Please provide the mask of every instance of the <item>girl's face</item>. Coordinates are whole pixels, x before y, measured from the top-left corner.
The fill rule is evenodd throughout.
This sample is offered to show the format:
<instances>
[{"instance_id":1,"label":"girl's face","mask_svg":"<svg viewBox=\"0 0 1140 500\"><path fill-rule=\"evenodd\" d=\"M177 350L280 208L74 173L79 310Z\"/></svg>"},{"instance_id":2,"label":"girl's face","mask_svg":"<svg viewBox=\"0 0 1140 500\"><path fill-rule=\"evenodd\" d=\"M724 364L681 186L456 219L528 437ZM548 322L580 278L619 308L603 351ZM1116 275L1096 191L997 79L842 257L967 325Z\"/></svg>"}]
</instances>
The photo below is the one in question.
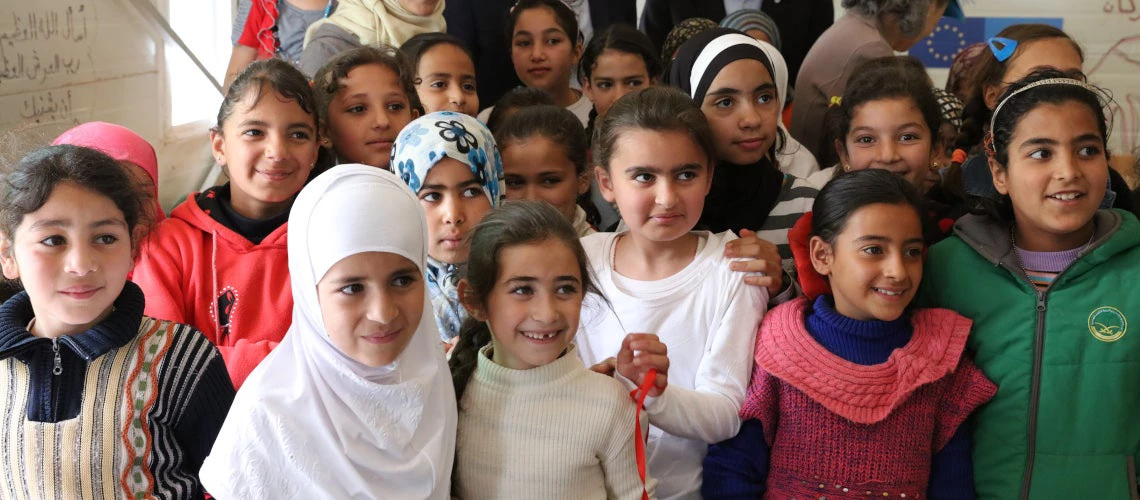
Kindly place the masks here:
<instances>
[{"instance_id":1,"label":"girl's face","mask_svg":"<svg viewBox=\"0 0 1140 500\"><path fill-rule=\"evenodd\" d=\"M988 86L984 89L984 97L987 107L991 110L995 108L1001 95L1008 86L1020 80L1035 71L1046 68L1052 68L1067 73L1073 73L1081 71L1083 62L1080 54L1069 39L1061 38L1044 38L1030 41L1022 44L1017 47L1014 57L1008 62L1000 85Z\"/></svg>"},{"instance_id":2,"label":"girl's face","mask_svg":"<svg viewBox=\"0 0 1140 500\"><path fill-rule=\"evenodd\" d=\"M833 244L828 244L817 236L810 240L811 263L817 272L828 277L837 312L852 319L891 321L900 317L915 295L922 278L924 243L919 215L911 205L876 203L859 208L848 216L844 229L837 235Z\"/></svg>"},{"instance_id":3,"label":"girl's face","mask_svg":"<svg viewBox=\"0 0 1140 500\"><path fill-rule=\"evenodd\" d=\"M576 65L581 54L581 47L558 24L553 10L547 7L527 9L519 15L513 31L511 57L517 75L526 86L540 88L557 95L569 86L572 66Z\"/></svg>"},{"instance_id":4,"label":"girl's face","mask_svg":"<svg viewBox=\"0 0 1140 500\"><path fill-rule=\"evenodd\" d=\"M1105 194L1108 172L1104 141L1095 115L1085 104L1074 101L1067 101L1060 104L1041 103L1024 115L1017 124L1008 146L1009 161L1005 169L992 158L990 164L995 188L1002 194L1010 196L1016 221L1017 244L1022 248L1034 251L1058 251L1076 248L1091 239L1093 218Z\"/></svg>"},{"instance_id":5,"label":"girl's face","mask_svg":"<svg viewBox=\"0 0 1140 500\"><path fill-rule=\"evenodd\" d=\"M911 98L891 98L865 102L855 108L848 132L843 141L836 144L840 159L846 170L883 169L901 176L922 191L927 189L926 183L930 176L931 157L933 152L932 134L922 114Z\"/></svg>"},{"instance_id":6,"label":"girl's face","mask_svg":"<svg viewBox=\"0 0 1140 500\"><path fill-rule=\"evenodd\" d=\"M41 337L56 337L86 331L109 315L114 302L121 292L133 264L131 235L124 215L112 200L103 195L70 182L57 184L41 209L26 214L12 235L6 235L0 243L0 259L6 279L19 279L30 298L35 316L34 335Z\"/></svg>"},{"instance_id":7,"label":"girl's face","mask_svg":"<svg viewBox=\"0 0 1140 500\"><path fill-rule=\"evenodd\" d=\"M418 65L415 83L418 95L426 113L441 111L455 111L475 117L479 109L479 101L476 89L475 69L471 58L460 48L448 43L439 43L421 55Z\"/></svg>"},{"instance_id":8,"label":"girl's face","mask_svg":"<svg viewBox=\"0 0 1140 500\"><path fill-rule=\"evenodd\" d=\"M584 85L583 90L594 105L599 118L604 117L607 111L617 99L633 91L654 84L654 80L649 74L644 61L639 55L607 48L597 59L589 79Z\"/></svg>"},{"instance_id":9,"label":"girl's face","mask_svg":"<svg viewBox=\"0 0 1140 500\"><path fill-rule=\"evenodd\" d=\"M398 254L372 251L354 254L341 260L331 267L317 284L318 301L326 332L334 345L351 358L367 366L380 367L390 364L402 353L411 340L422 318L425 297L422 272L413 262Z\"/></svg>"},{"instance_id":10,"label":"girl's face","mask_svg":"<svg viewBox=\"0 0 1140 500\"><path fill-rule=\"evenodd\" d=\"M506 246L499 251L499 275L486 301L486 311L475 314L488 323L493 335L493 359L497 364L513 369L522 370L543 366L557 359L565 352L577 331L580 312L583 300L583 285L577 258L565 243L553 237L539 242Z\"/></svg>"},{"instance_id":11,"label":"girl's face","mask_svg":"<svg viewBox=\"0 0 1140 500\"><path fill-rule=\"evenodd\" d=\"M684 132L631 129L620 132L608 169L596 167L599 186L606 200L617 204L623 220L634 235L651 241L670 242L682 237L695 227L703 210L704 200L711 187L712 172L708 162L708 155Z\"/></svg>"},{"instance_id":12,"label":"girl's face","mask_svg":"<svg viewBox=\"0 0 1140 500\"><path fill-rule=\"evenodd\" d=\"M231 203L235 211L248 218L263 219L286 211L293 196L299 192L316 162L319 150L315 118L303 110L297 102L287 99L267 85L258 92L250 91L235 107L233 114L227 118L221 130L211 131L212 150L218 162L226 167L231 186Z\"/></svg>"},{"instance_id":13,"label":"girl's face","mask_svg":"<svg viewBox=\"0 0 1140 500\"><path fill-rule=\"evenodd\" d=\"M780 112L776 87L769 72L760 61L752 59L741 59L726 65L713 80L700 108L707 118L714 137L717 157L734 164L743 165L757 163L769 153L776 141Z\"/></svg>"},{"instance_id":14,"label":"girl's face","mask_svg":"<svg viewBox=\"0 0 1140 500\"><path fill-rule=\"evenodd\" d=\"M462 264L468 261L469 247L466 240L469 232L492 208L482 185L469 166L447 156L429 170L417 195L426 213L428 232L428 254L438 261L450 264Z\"/></svg>"},{"instance_id":15,"label":"girl's face","mask_svg":"<svg viewBox=\"0 0 1140 500\"><path fill-rule=\"evenodd\" d=\"M389 168L391 147L401 129L418 115L412 108L397 73L387 66L376 63L355 67L339 82L340 87L329 104L328 113L328 135L340 163L359 163L385 169Z\"/></svg>"},{"instance_id":16,"label":"girl's face","mask_svg":"<svg viewBox=\"0 0 1140 500\"><path fill-rule=\"evenodd\" d=\"M574 163L567 157L564 145L558 144L543 136L538 134L520 139L513 139L504 145L502 151L506 196L507 200L539 200L548 202L573 222L577 207L576 203L577 197L589 190L589 178L586 174L578 175Z\"/></svg>"}]
</instances>

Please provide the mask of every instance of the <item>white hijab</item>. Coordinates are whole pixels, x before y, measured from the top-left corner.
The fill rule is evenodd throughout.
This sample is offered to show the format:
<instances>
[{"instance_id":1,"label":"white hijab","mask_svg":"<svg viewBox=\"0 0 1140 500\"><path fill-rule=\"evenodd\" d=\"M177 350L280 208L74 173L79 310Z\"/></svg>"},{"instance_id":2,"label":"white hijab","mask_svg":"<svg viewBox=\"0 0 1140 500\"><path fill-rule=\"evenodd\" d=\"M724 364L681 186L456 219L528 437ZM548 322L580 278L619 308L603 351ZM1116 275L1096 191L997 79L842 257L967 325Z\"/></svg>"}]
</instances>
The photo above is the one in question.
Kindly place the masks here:
<instances>
[{"instance_id":1,"label":"white hijab","mask_svg":"<svg viewBox=\"0 0 1140 500\"><path fill-rule=\"evenodd\" d=\"M354 254L371 251L396 253L416 263L423 273L426 255L426 220L417 198L399 178L387 171L363 165L340 165L314 179L297 197L289 218L288 258L294 299L293 322L281 344L257 367L241 388L200 475L207 491L220 500L267 498L320 498L449 499L457 419L456 400L425 287L423 316L411 342L393 363L376 369L354 361L333 345L324 328L315 285L335 263Z\"/></svg>"},{"instance_id":2,"label":"white hijab","mask_svg":"<svg viewBox=\"0 0 1140 500\"><path fill-rule=\"evenodd\" d=\"M818 162L812 153L792 136L781 121L778 126L783 131L786 140L783 149L776 153L779 170L786 174L805 179L820 170ZM773 44L757 39L757 44L767 56L772 67L773 79L777 89L779 106L782 112L787 101L788 92L787 92L789 77L786 62L780 52Z\"/></svg>"},{"instance_id":3,"label":"white hijab","mask_svg":"<svg viewBox=\"0 0 1140 500\"><path fill-rule=\"evenodd\" d=\"M361 45L388 45L398 47L417 34L432 32L446 32L446 24L443 15L446 0L440 0L431 14L427 16L420 16L412 13L402 6L398 0L339 0L335 12L330 16L312 23L306 31L304 42L306 46L318 27L326 23L336 25L353 34L358 38Z\"/></svg>"}]
</instances>

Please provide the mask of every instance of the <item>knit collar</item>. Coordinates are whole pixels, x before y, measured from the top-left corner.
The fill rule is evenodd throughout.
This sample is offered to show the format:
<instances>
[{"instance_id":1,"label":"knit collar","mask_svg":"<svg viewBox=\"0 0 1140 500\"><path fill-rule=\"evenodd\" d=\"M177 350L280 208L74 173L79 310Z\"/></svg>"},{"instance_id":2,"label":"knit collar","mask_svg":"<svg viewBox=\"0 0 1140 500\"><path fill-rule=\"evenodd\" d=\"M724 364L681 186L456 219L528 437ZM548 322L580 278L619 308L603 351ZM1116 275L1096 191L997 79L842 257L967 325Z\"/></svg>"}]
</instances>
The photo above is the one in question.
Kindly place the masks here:
<instances>
[{"instance_id":1,"label":"knit collar","mask_svg":"<svg viewBox=\"0 0 1140 500\"><path fill-rule=\"evenodd\" d=\"M516 390L545 390L544 386L570 375L584 367L577 354L575 344L571 343L563 354L557 359L546 365L525 370L512 369L497 364L491 359L492 351L492 344L487 345L480 349L477 361L476 377L494 387L503 389Z\"/></svg>"},{"instance_id":2,"label":"knit collar","mask_svg":"<svg viewBox=\"0 0 1140 500\"><path fill-rule=\"evenodd\" d=\"M919 309L911 317L914 333L906 345L893 351L885 363L866 366L846 361L817 343L805 328L804 315L810 300L802 297L772 309L762 322L756 346L755 361L761 368L804 393L829 410L855 423L870 424L881 421L908 399L909 395L922 386L937 381L955 370L963 353L972 322L968 319L946 309Z\"/></svg>"},{"instance_id":3,"label":"knit collar","mask_svg":"<svg viewBox=\"0 0 1140 500\"><path fill-rule=\"evenodd\" d=\"M893 321L867 320L854 319L836 312L832 296L822 295L815 300L812 311L805 319L805 325L815 340L830 352L850 361L863 365L883 363L888 358L893 350L905 346L911 337L913 329L909 318L905 315Z\"/></svg>"},{"instance_id":4,"label":"knit collar","mask_svg":"<svg viewBox=\"0 0 1140 500\"><path fill-rule=\"evenodd\" d=\"M60 337L60 344L65 345L87 361L92 361L111 350L126 344L137 335L142 319L145 303L144 296L140 288L132 282L127 281L122 291L113 304L113 310L107 318L90 329L81 333ZM28 324L34 316L32 305L27 293L22 291L0 306L0 360L20 354L42 339L32 335L27 329Z\"/></svg>"}]
</instances>

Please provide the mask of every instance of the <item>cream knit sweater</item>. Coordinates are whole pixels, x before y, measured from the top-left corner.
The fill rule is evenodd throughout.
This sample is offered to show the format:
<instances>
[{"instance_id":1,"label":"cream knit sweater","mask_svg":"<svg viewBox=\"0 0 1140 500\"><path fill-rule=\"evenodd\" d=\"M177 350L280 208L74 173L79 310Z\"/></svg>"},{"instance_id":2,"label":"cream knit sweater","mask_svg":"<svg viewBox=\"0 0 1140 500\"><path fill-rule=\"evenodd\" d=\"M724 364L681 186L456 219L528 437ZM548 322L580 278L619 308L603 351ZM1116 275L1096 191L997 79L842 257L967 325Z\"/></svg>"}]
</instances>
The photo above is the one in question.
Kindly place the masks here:
<instances>
[{"instance_id":1,"label":"cream knit sweater","mask_svg":"<svg viewBox=\"0 0 1140 500\"><path fill-rule=\"evenodd\" d=\"M477 367L466 389L460 405L456 451L456 473L454 489L460 499L542 499L546 500L641 499L642 487L636 468L635 437L635 405L623 385L614 379L586 370L572 345L564 355L548 365L528 370L514 370L497 365L490 358L490 345L480 350ZM654 498L655 481L648 480L648 493Z\"/></svg>"}]
</instances>

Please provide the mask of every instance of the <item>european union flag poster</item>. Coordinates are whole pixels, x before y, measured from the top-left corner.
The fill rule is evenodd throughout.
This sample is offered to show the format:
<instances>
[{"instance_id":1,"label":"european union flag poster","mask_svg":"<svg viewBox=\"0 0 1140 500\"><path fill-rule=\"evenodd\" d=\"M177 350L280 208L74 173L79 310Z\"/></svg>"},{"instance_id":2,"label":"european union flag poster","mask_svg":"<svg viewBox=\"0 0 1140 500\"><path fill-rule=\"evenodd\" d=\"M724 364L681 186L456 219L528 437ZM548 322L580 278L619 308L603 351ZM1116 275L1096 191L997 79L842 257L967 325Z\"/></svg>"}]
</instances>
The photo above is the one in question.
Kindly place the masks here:
<instances>
[{"instance_id":1,"label":"european union flag poster","mask_svg":"<svg viewBox=\"0 0 1140 500\"><path fill-rule=\"evenodd\" d=\"M939 22L932 34L920 41L908 53L921 61L928 68L948 68L956 55L968 46L991 38L1010 25L1029 23L1047 24L1061 29L1063 20L1059 18L1019 18L1011 17L973 18L969 17L963 20L943 17Z\"/></svg>"}]
</instances>

